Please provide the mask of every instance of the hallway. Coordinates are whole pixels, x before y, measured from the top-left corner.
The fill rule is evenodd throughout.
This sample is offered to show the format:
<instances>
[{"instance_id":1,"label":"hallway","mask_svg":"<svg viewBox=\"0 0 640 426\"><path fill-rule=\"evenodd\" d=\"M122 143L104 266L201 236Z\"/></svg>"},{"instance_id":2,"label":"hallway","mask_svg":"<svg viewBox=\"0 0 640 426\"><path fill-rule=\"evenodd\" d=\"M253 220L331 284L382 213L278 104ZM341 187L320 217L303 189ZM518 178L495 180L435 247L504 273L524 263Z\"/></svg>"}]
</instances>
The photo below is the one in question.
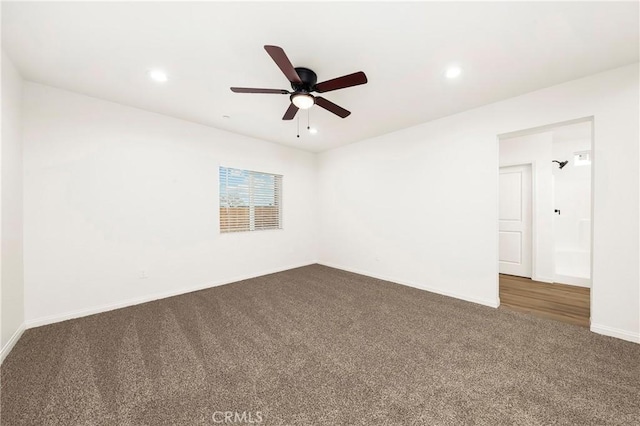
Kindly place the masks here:
<instances>
[{"instance_id":1,"label":"hallway","mask_svg":"<svg viewBox=\"0 0 640 426\"><path fill-rule=\"evenodd\" d=\"M552 284L539 282L526 278L500 274L499 279L499 287L500 307L517 311L529 313L542 317L585 327L590 327L590 288L574 286L556 283Z\"/></svg>"}]
</instances>

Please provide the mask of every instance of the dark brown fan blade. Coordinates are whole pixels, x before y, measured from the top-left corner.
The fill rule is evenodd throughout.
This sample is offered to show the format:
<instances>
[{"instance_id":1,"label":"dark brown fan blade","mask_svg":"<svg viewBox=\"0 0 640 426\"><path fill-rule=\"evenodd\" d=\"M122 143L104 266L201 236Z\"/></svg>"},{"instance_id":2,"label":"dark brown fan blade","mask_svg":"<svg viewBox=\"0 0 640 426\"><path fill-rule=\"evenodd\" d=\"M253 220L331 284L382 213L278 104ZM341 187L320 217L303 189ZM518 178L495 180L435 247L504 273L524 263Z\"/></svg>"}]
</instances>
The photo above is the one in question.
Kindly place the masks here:
<instances>
[{"instance_id":1,"label":"dark brown fan blade","mask_svg":"<svg viewBox=\"0 0 640 426\"><path fill-rule=\"evenodd\" d=\"M298 74L285 53L283 49L277 46L265 45L264 47L267 52L285 75L291 83L302 84L302 82Z\"/></svg>"},{"instance_id":2,"label":"dark brown fan blade","mask_svg":"<svg viewBox=\"0 0 640 426\"><path fill-rule=\"evenodd\" d=\"M367 83L368 81L365 73L360 71L349 75L347 75L323 82L316 84L315 88L314 90L319 93L323 93L335 90L359 85Z\"/></svg>"},{"instance_id":3,"label":"dark brown fan blade","mask_svg":"<svg viewBox=\"0 0 640 426\"><path fill-rule=\"evenodd\" d=\"M329 101L324 98L317 96L315 99L315 104L341 117L341 118L345 118L351 114L351 112Z\"/></svg>"},{"instance_id":4,"label":"dark brown fan blade","mask_svg":"<svg viewBox=\"0 0 640 426\"><path fill-rule=\"evenodd\" d=\"M283 120L292 120L295 116L299 109L300 108L296 107L292 102L289 107L285 113L283 117Z\"/></svg>"},{"instance_id":5,"label":"dark brown fan blade","mask_svg":"<svg viewBox=\"0 0 640 426\"><path fill-rule=\"evenodd\" d=\"M270 94L289 94L289 91L282 89L270 89L254 88L250 88L230 87L231 91L238 93L247 93Z\"/></svg>"}]
</instances>

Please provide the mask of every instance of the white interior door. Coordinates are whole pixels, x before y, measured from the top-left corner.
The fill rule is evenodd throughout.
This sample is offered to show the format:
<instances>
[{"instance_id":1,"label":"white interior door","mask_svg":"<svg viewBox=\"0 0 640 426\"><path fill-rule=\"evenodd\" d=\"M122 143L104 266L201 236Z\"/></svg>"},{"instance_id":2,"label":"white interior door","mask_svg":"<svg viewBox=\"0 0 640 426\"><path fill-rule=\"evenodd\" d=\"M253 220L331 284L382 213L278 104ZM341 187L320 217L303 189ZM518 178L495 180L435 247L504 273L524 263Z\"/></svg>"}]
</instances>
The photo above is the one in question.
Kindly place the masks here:
<instances>
[{"instance_id":1,"label":"white interior door","mask_svg":"<svg viewBox=\"0 0 640 426\"><path fill-rule=\"evenodd\" d=\"M530 165L500 167L499 188L499 267L500 273L532 278L532 185Z\"/></svg>"}]
</instances>

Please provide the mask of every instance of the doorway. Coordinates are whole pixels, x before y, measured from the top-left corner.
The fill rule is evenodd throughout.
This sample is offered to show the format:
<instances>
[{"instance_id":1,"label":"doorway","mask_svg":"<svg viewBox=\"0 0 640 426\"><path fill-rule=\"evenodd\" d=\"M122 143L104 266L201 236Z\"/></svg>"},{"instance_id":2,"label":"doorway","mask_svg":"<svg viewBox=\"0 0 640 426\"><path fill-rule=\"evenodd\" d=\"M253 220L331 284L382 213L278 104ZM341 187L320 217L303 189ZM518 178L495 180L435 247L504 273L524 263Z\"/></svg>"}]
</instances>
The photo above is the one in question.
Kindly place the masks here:
<instances>
[{"instance_id":1,"label":"doorway","mask_svg":"<svg viewBox=\"0 0 640 426\"><path fill-rule=\"evenodd\" d=\"M501 306L582 325L588 326L590 314L592 202L592 119L585 119L499 136L499 143L499 275L499 295Z\"/></svg>"}]
</instances>

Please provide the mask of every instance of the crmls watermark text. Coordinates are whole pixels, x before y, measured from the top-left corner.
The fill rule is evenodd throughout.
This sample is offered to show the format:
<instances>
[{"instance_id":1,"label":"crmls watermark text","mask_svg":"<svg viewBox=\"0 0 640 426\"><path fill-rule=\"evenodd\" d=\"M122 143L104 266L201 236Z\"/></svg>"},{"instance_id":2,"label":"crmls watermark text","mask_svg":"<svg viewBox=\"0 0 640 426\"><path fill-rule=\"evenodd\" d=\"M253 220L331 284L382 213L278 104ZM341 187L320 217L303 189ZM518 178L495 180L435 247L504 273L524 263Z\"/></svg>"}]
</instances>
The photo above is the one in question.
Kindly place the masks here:
<instances>
[{"instance_id":1,"label":"crmls watermark text","mask_svg":"<svg viewBox=\"0 0 640 426\"><path fill-rule=\"evenodd\" d=\"M262 423L263 419L262 412L258 411L254 412L248 411L215 411L212 416L213 423L226 424L240 423L243 424L258 424Z\"/></svg>"}]
</instances>

